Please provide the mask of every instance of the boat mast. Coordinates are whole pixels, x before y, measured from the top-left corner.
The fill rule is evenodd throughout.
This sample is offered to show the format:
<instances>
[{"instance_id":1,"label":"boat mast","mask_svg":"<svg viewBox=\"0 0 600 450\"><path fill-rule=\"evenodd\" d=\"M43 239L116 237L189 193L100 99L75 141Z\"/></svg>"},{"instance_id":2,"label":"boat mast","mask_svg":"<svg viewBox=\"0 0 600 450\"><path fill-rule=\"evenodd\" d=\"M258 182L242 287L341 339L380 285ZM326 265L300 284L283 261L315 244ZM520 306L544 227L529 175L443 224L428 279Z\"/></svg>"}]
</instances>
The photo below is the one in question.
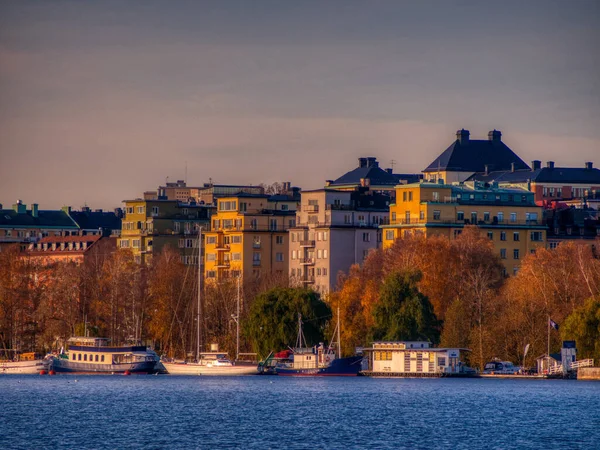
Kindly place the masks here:
<instances>
[{"instance_id":1,"label":"boat mast","mask_svg":"<svg viewBox=\"0 0 600 450\"><path fill-rule=\"evenodd\" d=\"M338 347L338 351L337 358L341 358L341 344L340 333L341 323L340 310L338 305L337 312L338 319L337 328L337 335Z\"/></svg>"},{"instance_id":2,"label":"boat mast","mask_svg":"<svg viewBox=\"0 0 600 450\"><path fill-rule=\"evenodd\" d=\"M240 323L239 325L240 317L240 280L241 276L238 276L237 283L237 300L236 323L236 361L239 360L239 343Z\"/></svg>"},{"instance_id":3,"label":"boat mast","mask_svg":"<svg viewBox=\"0 0 600 450\"><path fill-rule=\"evenodd\" d=\"M200 322L201 318L201 308L202 270L202 254L201 250L202 246L202 228L200 225L198 233L198 275L197 298L197 315L196 319L197 323L197 340L196 357L196 361L200 361L201 339L201 326Z\"/></svg>"}]
</instances>

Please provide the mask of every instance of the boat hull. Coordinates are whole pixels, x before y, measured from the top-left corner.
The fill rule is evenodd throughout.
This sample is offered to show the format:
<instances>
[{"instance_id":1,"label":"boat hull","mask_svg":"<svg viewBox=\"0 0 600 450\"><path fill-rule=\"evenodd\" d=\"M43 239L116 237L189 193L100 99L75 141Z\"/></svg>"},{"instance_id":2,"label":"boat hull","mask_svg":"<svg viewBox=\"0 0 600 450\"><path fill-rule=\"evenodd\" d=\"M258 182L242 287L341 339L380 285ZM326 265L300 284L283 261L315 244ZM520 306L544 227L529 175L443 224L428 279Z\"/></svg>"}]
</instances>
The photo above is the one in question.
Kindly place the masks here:
<instances>
[{"instance_id":1,"label":"boat hull","mask_svg":"<svg viewBox=\"0 0 600 450\"><path fill-rule=\"evenodd\" d=\"M40 370L44 369L43 360L34 360L32 361L24 361L14 362L10 361L0 362L0 374L37 374Z\"/></svg>"},{"instance_id":2,"label":"boat hull","mask_svg":"<svg viewBox=\"0 0 600 450\"><path fill-rule=\"evenodd\" d=\"M362 356L356 356L352 357L335 359L328 367L310 368L276 367L274 369L275 374L283 376L357 376L361 368Z\"/></svg>"},{"instance_id":3,"label":"boat hull","mask_svg":"<svg viewBox=\"0 0 600 450\"><path fill-rule=\"evenodd\" d=\"M214 376L239 376L254 375L258 374L257 367L252 365L215 366L190 363L186 364L178 363L172 363L162 362L169 375L191 375Z\"/></svg>"},{"instance_id":4,"label":"boat hull","mask_svg":"<svg viewBox=\"0 0 600 450\"><path fill-rule=\"evenodd\" d=\"M156 365L156 361L143 361L130 363L110 364L99 364L71 361L58 358L52 358L46 365L48 371L53 371L57 373L103 373L107 374L122 373L136 373L151 374L157 372Z\"/></svg>"}]
</instances>

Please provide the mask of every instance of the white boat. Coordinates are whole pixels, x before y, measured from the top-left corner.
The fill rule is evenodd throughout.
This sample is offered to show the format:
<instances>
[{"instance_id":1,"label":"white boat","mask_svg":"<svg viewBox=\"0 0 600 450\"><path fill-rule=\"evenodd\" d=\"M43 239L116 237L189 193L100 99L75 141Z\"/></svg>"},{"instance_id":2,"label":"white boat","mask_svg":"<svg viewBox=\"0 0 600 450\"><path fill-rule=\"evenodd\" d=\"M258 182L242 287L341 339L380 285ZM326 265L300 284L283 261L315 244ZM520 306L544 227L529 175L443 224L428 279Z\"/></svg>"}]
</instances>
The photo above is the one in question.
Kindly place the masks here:
<instances>
[{"instance_id":1,"label":"white boat","mask_svg":"<svg viewBox=\"0 0 600 450\"><path fill-rule=\"evenodd\" d=\"M40 370L44 369L43 360L39 359L34 360L26 361L0 361L0 374L38 374Z\"/></svg>"},{"instance_id":2,"label":"white boat","mask_svg":"<svg viewBox=\"0 0 600 450\"><path fill-rule=\"evenodd\" d=\"M162 363L169 374L174 375L209 375L230 376L253 375L258 373L256 364L235 363L228 359L226 354L215 352L210 353L202 353L201 358L199 362L192 362L178 361L170 362L162 361Z\"/></svg>"},{"instance_id":3,"label":"white boat","mask_svg":"<svg viewBox=\"0 0 600 450\"><path fill-rule=\"evenodd\" d=\"M161 360L162 364L170 375L207 375L230 376L255 375L258 374L258 369L256 364L232 362L225 353L214 352L204 353L200 353L201 296L202 282L201 284L202 276L201 266L199 264L198 277L197 302L197 340L196 361L194 362ZM240 290L239 277L238 280L237 314L232 315L232 319L236 321L237 329L237 356L239 356L239 324ZM198 255L200 260L202 253L201 249L202 235L202 229L200 229L198 236Z\"/></svg>"}]
</instances>

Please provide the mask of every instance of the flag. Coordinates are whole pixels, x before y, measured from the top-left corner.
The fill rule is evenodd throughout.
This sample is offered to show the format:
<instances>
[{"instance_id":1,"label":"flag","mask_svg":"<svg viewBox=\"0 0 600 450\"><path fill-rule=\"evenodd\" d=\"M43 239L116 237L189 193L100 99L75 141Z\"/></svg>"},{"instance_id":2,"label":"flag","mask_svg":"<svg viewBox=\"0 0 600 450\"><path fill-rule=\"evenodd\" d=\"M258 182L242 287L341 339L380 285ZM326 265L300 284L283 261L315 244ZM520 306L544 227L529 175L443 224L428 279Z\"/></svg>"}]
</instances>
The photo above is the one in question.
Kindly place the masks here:
<instances>
[{"instance_id":1,"label":"flag","mask_svg":"<svg viewBox=\"0 0 600 450\"><path fill-rule=\"evenodd\" d=\"M530 347L530 346L529 342L528 345L527 343L524 349L524 353L523 357L524 359L527 354Z\"/></svg>"},{"instance_id":2,"label":"flag","mask_svg":"<svg viewBox=\"0 0 600 450\"><path fill-rule=\"evenodd\" d=\"M550 327L555 328L553 329L557 330L559 329L559 325L551 319L549 319L549 323Z\"/></svg>"}]
</instances>

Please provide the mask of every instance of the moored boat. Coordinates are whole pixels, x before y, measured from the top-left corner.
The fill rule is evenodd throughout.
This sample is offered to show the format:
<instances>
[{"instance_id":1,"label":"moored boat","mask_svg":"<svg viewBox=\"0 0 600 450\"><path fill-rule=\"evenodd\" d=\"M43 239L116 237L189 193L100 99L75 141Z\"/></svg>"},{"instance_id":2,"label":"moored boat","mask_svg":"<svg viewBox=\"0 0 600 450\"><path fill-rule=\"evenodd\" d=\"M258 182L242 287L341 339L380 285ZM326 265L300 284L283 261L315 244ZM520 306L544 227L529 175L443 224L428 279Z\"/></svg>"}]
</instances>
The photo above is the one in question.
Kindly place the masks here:
<instances>
[{"instance_id":1,"label":"moored boat","mask_svg":"<svg viewBox=\"0 0 600 450\"><path fill-rule=\"evenodd\" d=\"M148 350L146 346L135 345L127 346L108 346L108 339L91 337L74 337L69 339L67 352L61 352L57 355L48 355L44 361L44 369L48 371L61 372L84 373L156 373L159 359L154 351Z\"/></svg>"},{"instance_id":2,"label":"moored boat","mask_svg":"<svg viewBox=\"0 0 600 450\"><path fill-rule=\"evenodd\" d=\"M39 359L24 361L0 361L0 374L37 374L40 370L44 368L43 360Z\"/></svg>"},{"instance_id":3,"label":"moored boat","mask_svg":"<svg viewBox=\"0 0 600 450\"><path fill-rule=\"evenodd\" d=\"M226 353L213 352L209 353L201 353L199 362L193 362L175 361L171 362L161 361L168 373L172 375L205 375L232 376L253 375L258 374L256 364L235 363L228 359Z\"/></svg>"}]
</instances>

